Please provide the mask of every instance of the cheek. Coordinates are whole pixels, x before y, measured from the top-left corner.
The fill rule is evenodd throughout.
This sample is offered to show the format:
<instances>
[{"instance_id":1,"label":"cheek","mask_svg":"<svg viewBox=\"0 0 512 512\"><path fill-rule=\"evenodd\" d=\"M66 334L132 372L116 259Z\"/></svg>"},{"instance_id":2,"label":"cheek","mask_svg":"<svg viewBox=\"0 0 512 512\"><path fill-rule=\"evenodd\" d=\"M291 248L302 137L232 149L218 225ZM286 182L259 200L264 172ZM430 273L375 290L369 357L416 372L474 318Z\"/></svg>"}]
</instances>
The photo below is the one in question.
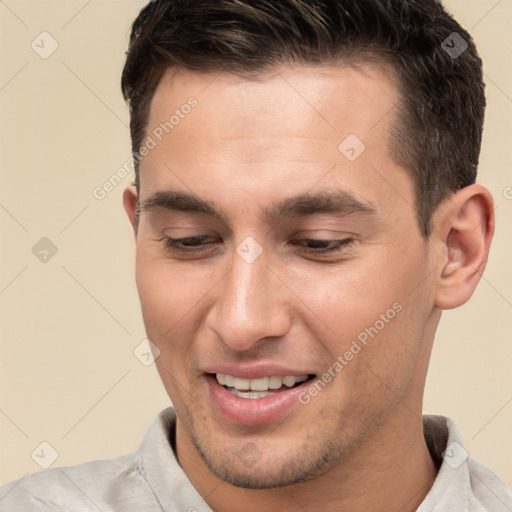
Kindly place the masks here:
<instances>
[{"instance_id":1,"label":"cheek","mask_svg":"<svg viewBox=\"0 0 512 512\"><path fill-rule=\"evenodd\" d=\"M178 265L172 264L167 259L147 259L142 252L137 256L136 273L136 281L141 304L142 313L148 336L162 351L170 350L179 351L186 348L191 338L191 330L195 324L194 320L201 309L208 292L207 279L199 272L188 272Z\"/></svg>"},{"instance_id":2,"label":"cheek","mask_svg":"<svg viewBox=\"0 0 512 512\"><path fill-rule=\"evenodd\" d=\"M419 248L415 253L411 251L405 262L399 260L400 250L380 251L379 258L347 264L329 273L318 270L313 277L304 273L288 277L302 292L301 298L306 306L301 316L306 323L306 328L314 333L315 338L322 343L329 354L331 365L341 356L345 362L342 380L360 383L360 379L365 379L365 387L378 385L380 378L394 388L400 388L409 377L414 367L423 336L424 325L432 307L427 276L426 262ZM373 377L371 369L378 375Z\"/></svg>"},{"instance_id":3,"label":"cheek","mask_svg":"<svg viewBox=\"0 0 512 512\"><path fill-rule=\"evenodd\" d=\"M147 337L161 350L155 363L162 382L176 408L188 401L183 395L184 382L189 382L192 377L188 370L191 364L192 343L198 323L197 318L204 298L208 290L205 286L205 280L186 272L164 259L148 259L142 252L137 256L136 273L136 280Z\"/></svg>"},{"instance_id":4,"label":"cheek","mask_svg":"<svg viewBox=\"0 0 512 512\"><path fill-rule=\"evenodd\" d=\"M382 330L380 315L390 311L385 320L394 319L397 310L392 308L395 303L403 301L405 285L389 273L387 275L375 266L350 262L346 265L327 271L319 267L305 272L297 272L293 276L290 272L286 282L293 283L293 290L304 305L303 310L308 321L308 328L317 332L323 330L327 338L345 340L355 338L361 332L379 322L378 327Z\"/></svg>"}]
</instances>

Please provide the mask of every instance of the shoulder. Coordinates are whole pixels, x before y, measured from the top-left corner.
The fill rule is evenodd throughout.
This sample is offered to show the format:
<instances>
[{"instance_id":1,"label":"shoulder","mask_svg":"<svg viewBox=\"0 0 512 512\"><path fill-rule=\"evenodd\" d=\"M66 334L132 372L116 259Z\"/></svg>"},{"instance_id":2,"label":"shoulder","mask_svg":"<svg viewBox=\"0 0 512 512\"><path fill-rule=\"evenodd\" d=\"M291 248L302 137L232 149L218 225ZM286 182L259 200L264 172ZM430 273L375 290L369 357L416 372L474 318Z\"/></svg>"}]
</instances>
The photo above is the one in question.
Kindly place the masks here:
<instances>
[{"instance_id":1,"label":"shoulder","mask_svg":"<svg viewBox=\"0 0 512 512\"><path fill-rule=\"evenodd\" d=\"M162 512L155 491L157 487L162 487L164 493L168 493L170 484L174 483L175 487L182 486L185 477L179 477L181 469L172 454L172 449L169 443L169 433L175 421L175 412L170 406L158 414L152 421L136 451L116 458L93 460L79 465L50 468L39 472L27 475L0 488L0 512L90 512L122 510L122 512Z\"/></svg>"},{"instance_id":2,"label":"shoulder","mask_svg":"<svg viewBox=\"0 0 512 512\"><path fill-rule=\"evenodd\" d=\"M493 471L472 459L468 459L468 464L470 483L473 498L485 511L502 512L507 512L512 511L512 492Z\"/></svg>"},{"instance_id":3,"label":"shoulder","mask_svg":"<svg viewBox=\"0 0 512 512\"><path fill-rule=\"evenodd\" d=\"M141 495L147 503L151 494L139 470L137 454L133 453L112 459L96 460L73 466L67 466L51 468L31 474L0 487L0 512L48 512L67 511L109 510L109 497L116 496L117 500L138 501Z\"/></svg>"}]
</instances>

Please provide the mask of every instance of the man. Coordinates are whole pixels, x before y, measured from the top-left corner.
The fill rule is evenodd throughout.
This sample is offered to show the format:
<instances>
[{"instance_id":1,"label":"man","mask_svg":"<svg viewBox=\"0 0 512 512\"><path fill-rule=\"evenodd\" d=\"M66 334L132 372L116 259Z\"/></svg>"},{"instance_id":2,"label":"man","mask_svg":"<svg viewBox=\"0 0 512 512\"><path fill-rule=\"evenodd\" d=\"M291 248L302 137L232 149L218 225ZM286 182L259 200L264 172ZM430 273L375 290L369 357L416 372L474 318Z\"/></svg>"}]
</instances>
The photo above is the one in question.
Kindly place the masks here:
<instances>
[{"instance_id":1,"label":"man","mask_svg":"<svg viewBox=\"0 0 512 512\"><path fill-rule=\"evenodd\" d=\"M471 38L436 1L332 0L309 2L302 0L158 0L144 8L134 24L122 80L123 92L130 106L136 183L124 192L124 206L134 230L137 249L136 277L145 325L160 376L174 406L162 412L151 425L137 452L119 458L41 472L2 488L0 510L222 511L478 511L512 511L512 495L494 473L468 458L455 425L446 417L422 415L422 396L433 340L442 310L458 307L470 298L484 269L494 228L493 201L487 189L475 184L485 104L481 63Z\"/></svg>"}]
</instances>

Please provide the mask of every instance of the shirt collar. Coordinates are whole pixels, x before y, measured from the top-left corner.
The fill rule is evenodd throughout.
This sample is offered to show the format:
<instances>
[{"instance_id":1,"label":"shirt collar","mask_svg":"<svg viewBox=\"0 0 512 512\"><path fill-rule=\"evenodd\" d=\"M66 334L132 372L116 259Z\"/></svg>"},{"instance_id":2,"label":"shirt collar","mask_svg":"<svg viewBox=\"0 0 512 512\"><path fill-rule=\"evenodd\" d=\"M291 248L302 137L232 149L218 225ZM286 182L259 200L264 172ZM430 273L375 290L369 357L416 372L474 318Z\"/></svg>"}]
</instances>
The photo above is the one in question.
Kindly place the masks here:
<instances>
[{"instance_id":1,"label":"shirt collar","mask_svg":"<svg viewBox=\"0 0 512 512\"><path fill-rule=\"evenodd\" d=\"M176 417L173 407L167 407L153 421L148 428L140 444L138 451L138 462L139 470L150 486L163 511L176 511L176 504L180 504L180 510L203 512L212 512L199 494L180 465L172 448L170 436L174 436Z\"/></svg>"},{"instance_id":2,"label":"shirt collar","mask_svg":"<svg viewBox=\"0 0 512 512\"><path fill-rule=\"evenodd\" d=\"M469 495L471 491L470 480L470 473L468 465L468 454L465 449L460 433L452 420L444 416L432 415L424 415L423 419L425 439L433 460L441 462L439 471L432 487L419 508L416 512L429 512L437 510L469 510Z\"/></svg>"}]
</instances>

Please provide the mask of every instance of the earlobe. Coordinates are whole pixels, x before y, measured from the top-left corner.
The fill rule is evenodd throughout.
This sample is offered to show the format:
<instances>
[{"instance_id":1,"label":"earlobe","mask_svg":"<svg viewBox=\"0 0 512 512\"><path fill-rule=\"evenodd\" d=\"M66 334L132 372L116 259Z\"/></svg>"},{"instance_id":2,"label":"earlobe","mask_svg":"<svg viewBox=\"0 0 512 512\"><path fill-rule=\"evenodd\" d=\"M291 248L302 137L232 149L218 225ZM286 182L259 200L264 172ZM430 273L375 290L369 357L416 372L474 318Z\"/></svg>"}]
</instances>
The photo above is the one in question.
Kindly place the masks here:
<instances>
[{"instance_id":1,"label":"earlobe","mask_svg":"<svg viewBox=\"0 0 512 512\"><path fill-rule=\"evenodd\" d=\"M136 188L134 186L130 186L124 190L123 195L123 205L134 231L135 236L137 235L138 221L138 196Z\"/></svg>"},{"instance_id":2,"label":"earlobe","mask_svg":"<svg viewBox=\"0 0 512 512\"><path fill-rule=\"evenodd\" d=\"M441 217L437 219L437 233L443 246L439 259L435 305L441 309L452 309L465 303L472 295L486 266L491 241L494 231L494 210L492 197L486 189L479 185L472 185L454 193L442 210Z\"/></svg>"}]
</instances>

